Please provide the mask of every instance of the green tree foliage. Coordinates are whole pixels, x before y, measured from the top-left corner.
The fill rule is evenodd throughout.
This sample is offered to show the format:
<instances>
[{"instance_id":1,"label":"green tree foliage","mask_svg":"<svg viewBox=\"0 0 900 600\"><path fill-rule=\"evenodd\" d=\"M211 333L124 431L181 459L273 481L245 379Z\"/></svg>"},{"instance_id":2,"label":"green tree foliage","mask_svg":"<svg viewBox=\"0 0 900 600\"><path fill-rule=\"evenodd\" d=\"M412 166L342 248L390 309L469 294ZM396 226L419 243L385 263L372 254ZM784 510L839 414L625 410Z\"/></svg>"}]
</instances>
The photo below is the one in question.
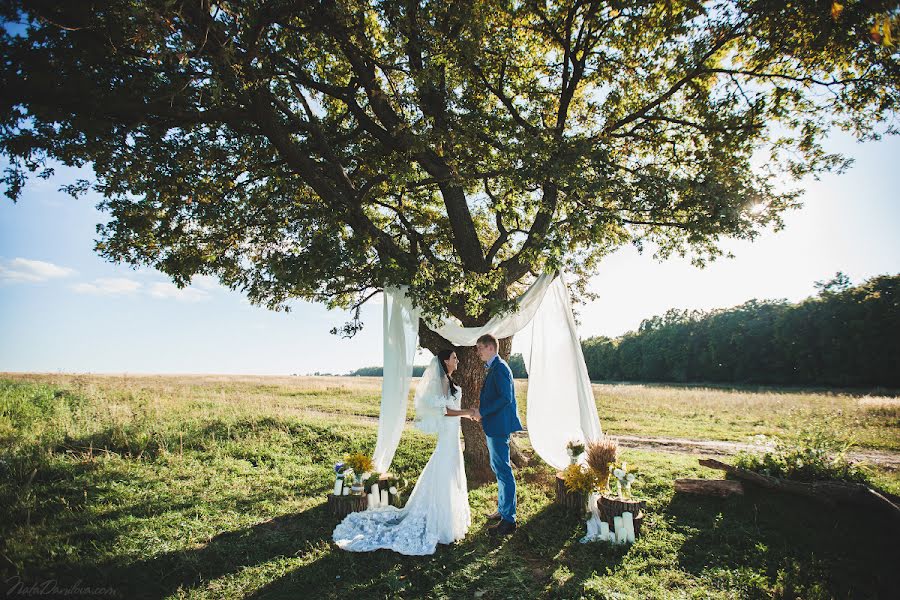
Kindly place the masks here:
<instances>
[{"instance_id":1,"label":"green tree foliage","mask_svg":"<svg viewBox=\"0 0 900 600\"><path fill-rule=\"evenodd\" d=\"M357 369L348 374L351 376L383 377L383 367L377 366L373 366L371 367L365 367ZM422 365L413 365L412 377L421 377L424 373L426 366Z\"/></svg>"},{"instance_id":2,"label":"green tree foliage","mask_svg":"<svg viewBox=\"0 0 900 600\"><path fill-rule=\"evenodd\" d=\"M517 353L510 355L508 362L514 378L527 378L527 372L522 354Z\"/></svg>"},{"instance_id":3,"label":"green tree foliage","mask_svg":"<svg viewBox=\"0 0 900 600\"><path fill-rule=\"evenodd\" d=\"M795 304L782 300L751 300L737 307L706 312L671 309L664 314L643 321L637 332L630 332L616 339L597 337L582 341L585 357L591 379L684 382L708 382L900 387L900 276L879 276L853 287L845 275L839 272L833 280L817 283L818 295Z\"/></svg>"},{"instance_id":4,"label":"green tree foliage","mask_svg":"<svg viewBox=\"0 0 900 600\"><path fill-rule=\"evenodd\" d=\"M103 0L89 2L2 1L4 27L0 42L0 153L9 163L3 179L7 196L18 198L30 172L50 178L53 164L91 165L96 178L67 187L73 195L96 189L110 221L98 227L97 251L109 260L156 267L181 287L197 274L214 275L255 302L279 310L293 297L324 302L333 307L357 307L386 283L411 283L411 294L428 315L453 314L469 325L483 324L540 271L564 267L582 284L601 258L622 244L655 242L658 258L690 252L698 264L720 255L721 237L750 239L799 203L797 190L776 190L775 177L841 169L847 162L819 145L825 131L836 124L866 139L891 131L900 80L891 34L900 19L895 1L861 0L834 4L820 0L542 1L239 1ZM644 369L662 369L662 357L647 354ZM735 341L715 339L717 353Z\"/></svg>"}]
</instances>

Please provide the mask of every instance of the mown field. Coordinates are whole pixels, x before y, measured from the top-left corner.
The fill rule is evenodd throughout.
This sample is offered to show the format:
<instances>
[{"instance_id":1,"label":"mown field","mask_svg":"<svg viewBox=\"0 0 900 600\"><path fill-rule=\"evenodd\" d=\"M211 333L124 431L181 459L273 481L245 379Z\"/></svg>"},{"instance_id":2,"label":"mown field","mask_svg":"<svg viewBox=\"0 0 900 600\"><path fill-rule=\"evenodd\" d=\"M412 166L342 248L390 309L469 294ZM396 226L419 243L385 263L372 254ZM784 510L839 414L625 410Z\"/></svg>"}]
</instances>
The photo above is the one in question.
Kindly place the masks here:
<instances>
[{"instance_id":1,"label":"mown field","mask_svg":"<svg viewBox=\"0 0 900 600\"><path fill-rule=\"evenodd\" d=\"M323 506L332 481L331 466L349 452L374 450L376 427L348 415L377 415L378 379L241 377L237 376L142 377L0 374L0 561L6 593L20 585L77 589L82 597L157 598L335 598L364 593L372 597L497 598L893 598L899 589L897 538L876 521L795 498L751 490L745 496L725 500L674 495L672 481L679 477L721 477L697 465L696 457L625 449L622 456L641 474L635 489L650 501L647 532L630 548L578 543L585 527L578 516L566 514L553 504L552 469L537 460L517 473L520 529L500 544L487 536L483 515L495 507L496 485L488 485L469 491L475 520L467 538L428 557L403 557L387 551L357 555L337 550L329 538L336 521ZM814 420L828 419L835 434L875 448L897 449L899 410L895 398L843 394L628 386L595 386L601 418L607 432L746 441L747 435L787 433ZM397 475L413 480L427 461L434 440L411 430L405 433L392 469ZM877 485L898 492L896 473L872 471Z\"/></svg>"},{"instance_id":2,"label":"mown field","mask_svg":"<svg viewBox=\"0 0 900 600\"><path fill-rule=\"evenodd\" d=\"M827 421L836 438L865 447L900 451L900 396L841 391L811 391L757 387L737 388L643 384L593 384L602 427L610 434L674 437L745 442L754 435L781 436L791 434L815 421ZM134 376L34 374L0 374L0 378L45 383L103 399L127 412L142 411L151 417L174 406L189 406L217 415L254 415L287 416L308 415L310 411L378 417L381 379L373 377L278 377L210 375L184 376ZM527 380L516 380L517 397L523 422L527 426ZM413 417L411 401L407 418Z\"/></svg>"}]
</instances>

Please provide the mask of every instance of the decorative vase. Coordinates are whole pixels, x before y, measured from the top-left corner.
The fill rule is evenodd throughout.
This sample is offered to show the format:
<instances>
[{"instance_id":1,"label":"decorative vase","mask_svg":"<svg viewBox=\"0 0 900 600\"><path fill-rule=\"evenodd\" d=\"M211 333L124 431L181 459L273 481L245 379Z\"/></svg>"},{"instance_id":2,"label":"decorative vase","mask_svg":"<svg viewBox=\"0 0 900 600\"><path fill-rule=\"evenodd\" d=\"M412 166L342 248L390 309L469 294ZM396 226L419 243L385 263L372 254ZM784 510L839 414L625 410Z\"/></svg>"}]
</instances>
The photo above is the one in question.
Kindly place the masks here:
<instances>
[{"instance_id":1,"label":"decorative vase","mask_svg":"<svg viewBox=\"0 0 900 600\"><path fill-rule=\"evenodd\" d=\"M363 478L361 474L354 474L354 482L351 487L351 494L356 495L363 496L365 493L365 487Z\"/></svg>"}]
</instances>

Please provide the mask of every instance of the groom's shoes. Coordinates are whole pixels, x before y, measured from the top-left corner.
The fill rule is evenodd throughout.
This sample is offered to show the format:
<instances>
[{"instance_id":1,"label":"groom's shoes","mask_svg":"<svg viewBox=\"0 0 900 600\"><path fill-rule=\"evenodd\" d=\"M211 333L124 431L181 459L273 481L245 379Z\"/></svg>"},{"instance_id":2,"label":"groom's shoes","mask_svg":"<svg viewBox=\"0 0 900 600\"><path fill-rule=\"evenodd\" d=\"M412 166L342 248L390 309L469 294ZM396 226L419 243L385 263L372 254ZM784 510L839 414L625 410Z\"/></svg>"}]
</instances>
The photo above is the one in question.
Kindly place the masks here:
<instances>
[{"instance_id":1,"label":"groom's shoes","mask_svg":"<svg viewBox=\"0 0 900 600\"><path fill-rule=\"evenodd\" d=\"M486 516L487 520L498 521L502 519L501 515L500 515L499 511L495 511L494 513L487 515Z\"/></svg>"},{"instance_id":2,"label":"groom's shoes","mask_svg":"<svg viewBox=\"0 0 900 600\"><path fill-rule=\"evenodd\" d=\"M516 524L505 520L501 520L497 525L491 526L488 530L491 535L498 536L505 536L510 534L516 530Z\"/></svg>"}]
</instances>

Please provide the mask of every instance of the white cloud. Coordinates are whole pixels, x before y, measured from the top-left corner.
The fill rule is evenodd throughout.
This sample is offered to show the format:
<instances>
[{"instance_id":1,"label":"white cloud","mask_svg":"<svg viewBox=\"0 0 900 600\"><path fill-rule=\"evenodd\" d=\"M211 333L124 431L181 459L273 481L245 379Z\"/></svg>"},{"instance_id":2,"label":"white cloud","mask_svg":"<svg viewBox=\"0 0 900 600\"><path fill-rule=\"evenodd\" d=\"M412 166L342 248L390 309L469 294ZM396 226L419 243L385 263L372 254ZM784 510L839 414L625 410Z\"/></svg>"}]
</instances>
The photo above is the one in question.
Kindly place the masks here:
<instances>
[{"instance_id":1,"label":"white cloud","mask_svg":"<svg viewBox=\"0 0 900 600\"><path fill-rule=\"evenodd\" d=\"M207 290L217 290L220 286L218 279L212 276L206 275L195 275L191 281L191 286L195 286Z\"/></svg>"},{"instance_id":2,"label":"white cloud","mask_svg":"<svg viewBox=\"0 0 900 600\"><path fill-rule=\"evenodd\" d=\"M210 296L207 292L189 287L180 289L175 285L171 283L153 283L150 287L150 295L157 298L167 299L172 298L180 301L191 302L195 302L208 300Z\"/></svg>"},{"instance_id":3,"label":"white cloud","mask_svg":"<svg viewBox=\"0 0 900 600\"><path fill-rule=\"evenodd\" d=\"M49 262L19 258L6 261L6 265L0 265L0 280L4 281L25 282L42 282L52 279L68 277L77 273L74 269L59 266Z\"/></svg>"},{"instance_id":4,"label":"white cloud","mask_svg":"<svg viewBox=\"0 0 900 600\"><path fill-rule=\"evenodd\" d=\"M125 278L98 278L92 283L79 283L72 286L73 290L78 293L82 293L100 295L114 295L133 294L143 285L139 282Z\"/></svg>"}]
</instances>

